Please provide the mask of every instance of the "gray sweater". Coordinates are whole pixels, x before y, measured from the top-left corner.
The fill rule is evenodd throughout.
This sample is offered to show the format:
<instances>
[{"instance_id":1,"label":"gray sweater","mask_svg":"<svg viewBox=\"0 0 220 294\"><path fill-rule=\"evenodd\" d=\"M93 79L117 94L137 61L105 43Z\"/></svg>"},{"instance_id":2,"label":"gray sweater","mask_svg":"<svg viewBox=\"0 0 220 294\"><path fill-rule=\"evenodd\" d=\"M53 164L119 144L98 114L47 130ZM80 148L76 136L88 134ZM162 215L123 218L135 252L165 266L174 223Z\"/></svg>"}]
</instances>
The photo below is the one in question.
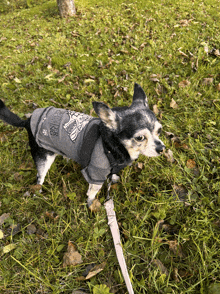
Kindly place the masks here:
<instances>
[{"instance_id":1,"label":"gray sweater","mask_svg":"<svg viewBox=\"0 0 220 294\"><path fill-rule=\"evenodd\" d=\"M100 119L91 117L91 116L81 113L73 111L51 107L46 108L39 108L34 111L31 117L31 130L38 145L57 154L63 155L74 160L83 166L82 173L87 182L93 184L102 184L110 173L111 169L109 161L104 152L102 141L101 137L97 135L97 130L100 123Z\"/></svg>"}]
</instances>

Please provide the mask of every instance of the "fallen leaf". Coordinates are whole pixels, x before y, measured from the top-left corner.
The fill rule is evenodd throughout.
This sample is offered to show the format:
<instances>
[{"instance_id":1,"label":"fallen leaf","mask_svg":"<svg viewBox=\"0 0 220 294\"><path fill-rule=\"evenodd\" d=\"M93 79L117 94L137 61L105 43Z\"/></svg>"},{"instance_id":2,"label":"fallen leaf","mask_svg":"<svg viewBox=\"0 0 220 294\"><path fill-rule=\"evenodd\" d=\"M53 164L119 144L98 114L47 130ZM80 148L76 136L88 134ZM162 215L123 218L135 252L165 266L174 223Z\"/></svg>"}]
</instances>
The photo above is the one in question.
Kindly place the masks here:
<instances>
[{"instance_id":1,"label":"fallen leaf","mask_svg":"<svg viewBox=\"0 0 220 294\"><path fill-rule=\"evenodd\" d=\"M217 86L217 89L220 93L220 82Z\"/></svg>"},{"instance_id":2,"label":"fallen leaf","mask_svg":"<svg viewBox=\"0 0 220 294\"><path fill-rule=\"evenodd\" d=\"M3 248L3 253L6 254L4 253L9 253L11 251L16 248L16 244L10 244L4 247Z\"/></svg>"},{"instance_id":3,"label":"fallen leaf","mask_svg":"<svg viewBox=\"0 0 220 294\"><path fill-rule=\"evenodd\" d=\"M179 49L181 49L180 47L178 50L181 55L188 58L188 55L183 52Z\"/></svg>"},{"instance_id":4,"label":"fallen leaf","mask_svg":"<svg viewBox=\"0 0 220 294\"><path fill-rule=\"evenodd\" d=\"M62 78L58 80L58 84L59 83L63 82L66 77L70 75L69 74L65 74Z\"/></svg>"},{"instance_id":5,"label":"fallen leaf","mask_svg":"<svg viewBox=\"0 0 220 294\"><path fill-rule=\"evenodd\" d=\"M189 148L189 146L185 144L182 144L181 147L186 150L190 149Z\"/></svg>"},{"instance_id":6,"label":"fallen leaf","mask_svg":"<svg viewBox=\"0 0 220 294\"><path fill-rule=\"evenodd\" d=\"M161 76L156 74L152 74L151 76L150 74L150 80L154 82L159 82L159 79L157 79L161 77Z\"/></svg>"},{"instance_id":7,"label":"fallen leaf","mask_svg":"<svg viewBox=\"0 0 220 294\"><path fill-rule=\"evenodd\" d=\"M31 195L29 191L27 191L22 195L25 197L30 197Z\"/></svg>"},{"instance_id":8,"label":"fallen leaf","mask_svg":"<svg viewBox=\"0 0 220 294\"><path fill-rule=\"evenodd\" d=\"M85 278L87 280L91 278L96 275L103 270L106 264L106 262L104 262L100 264L93 267Z\"/></svg>"},{"instance_id":9,"label":"fallen leaf","mask_svg":"<svg viewBox=\"0 0 220 294\"><path fill-rule=\"evenodd\" d=\"M144 48L145 47L147 43L145 42L141 44L140 47L140 48Z\"/></svg>"},{"instance_id":10,"label":"fallen leaf","mask_svg":"<svg viewBox=\"0 0 220 294\"><path fill-rule=\"evenodd\" d=\"M45 214L47 217L54 221L57 221L59 217L59 215L57 215L54 211L50 212L46 211Z\"/></svg>"},{"instance_id":11,"label":"fallen leaf","mask_svg":"<svg viewBox=\"0 0 220 294\"><path fill-rule=\"evenodd\" d=\"M87 84L93 82L94 83L95 82L94 79L88 79L84 80L84 83Z\"/></svg>"},{"instance_id":12,"label":"fallen leaf","mask_svg":"<svg viewBox=\"0 0 220 294\"><path fill-rule=\"evenodd\" d=\"M27 226L27 233L28 235L35 234L36 230L37 230L35 226L36 225L31 224Z\"/></svg>"},{"instance_id":13,"label":"fallen leaf","mask_svg":"<svg viewBox=\"0 0 220 294\"><path fill-rule=\"evenodd\" d=\"M82 275L84 276L82 277L86 277L89 273L96 265L97 264L93 263L88 265L87 265L85 269L85 270Z\"/></svg>"},{"instance_id":14,"label":"fallen leaf","mask_svg":"<svg viewBox=\"0 0 220 294\"><path fill-rule=\"evenodd\" d=\"M172 98L170 105L171 108L176 109L178 108L178 105L174 99Z\"/></svg>"},{"instance_id":15,"label":"fallen leaf","mask_svg":"<svg viewBox=\"0 0 220 294\"><path fill-rule=\"evenodd\" d=\"M160 271L161 274L165 274L167 277L169 274L169 273L167 269L159 259L154 259L153 262L154 265L157 266L157 267Z\"/></svg>"},{"instance_id":16,"label":"fallen leaf","mask_svg":"<svg viewBox=\"0 0 220 294\"><path fill-rule=\"evenodd\" d=\"M143 169L144 165L142 162L137 162L137 168L141 170Z\"/></svg>"},{"instance_id":17,"label":"fallen leaf","mask_svg":"<svg viewBox=\"0 0 220 294\"><path fill-rule=\"evenodd\" d=\"M186 197L188 193L187 189L181 185L173 185L173 194L174 198L176 198L181 201L186 201Z\"/></svg>"},{"instance_id":18,"label":"fallen leaf","mask_svg":"<svg viewBox=\"0 0 220 294\"><path fill-rule=\"evenodd\" d=\"M220 57L220 53L219 49L212 48L214 49L211 50L211 54L212 54L218 57L219 55Z\"/></svg>"},{"instance_id":19,"label":"fallen leaf","mask_svg":"<svg viewBox=\"0 0 220 294\"><path fill-rule=\"evenodd\" d=\"M89 208L91 211L92 212L98 212L100 210L101 204L98 199L95 199L91 205L90 204Z\"/></svg>"},{"instance_id":20,"label":"fallen leaf","mask_svg":"<svg viewBox=\"0 0 220 294\"><path fill-rule=\"evenodd\" d=\"M14 81L17 83L21 83L21 80L15 77Z\"/></svg>"},{"instance_id":21,"label":"fallen leaf","mask_svg":"<svg viewBox=\"0 0 220 294\"><path fill-rule=\"evenodd\" d=\"M21 231L21 224L17 224L15 225L16 224L10 226L10 230L9 231L10 235L14 236L15 235Z\"/></svg>"},{"instance_id":22,"label":"fallen leaf","mask_svg":"<svg viewBox=\"0 0 220 294\"><path fill-rule=\"evenodd\" d=\"M4 238L4 234L2 230L0 230L0 240Z\"/></svg>"},{"instance_id":23,"label":"fallen leaf","mask_svg":"<svg viewBox=\"0 0 220 294\"><path fill-rule=\"evenodd\" d=\"M19 173L19 172L15 172L17 173L14 173L14 177L15 181L19 182L22 181L23 177L22 174Z\"/></svg>"},{"instance_id":24,"label":"fallen leaf","mask_svg":"<svg viewBox=\"0 0 220 294\"><path fill-rule=\"evenodd\" d=\"M177 227L174 226L169 224L162 224L161 229L165 231L165 232L170 234L173 235L178 233L178 231Z\"/></svg>"},{"instance_id":25,"label":"fallen leaf","mask_svg":"<svg viewBox=\"0 0 220 294\"><path fill-rule=\"evenodd\" d=\"M211 85L213 82L213 78L204 78L202 82L203 85Z\"/></svg>"},{"instance_id":26,"label":"fallen leaf","mask_svg":"<svg viewBox=\"0 0 220 294\"><path fill-rule=\"evenodd\" d=\"M186 80L184 80L180 82L179 85L180 88L184 88L190 85L191 84L190 81Z\"/></svg>"},{"instance_id":27,"label":"fallen leaf","mask_svg":"<svg viewBox=\"0 0 220 294\"><path fill-rule=\"evenodd\" d=\"M155 105L157 104L153 105L153 111L156 116L157 114L158 116L159 112L157 105Z\"/></svg>"},{"instance_id":28,"label":"fallen leaf","mask_svg":"<svg viewBox=\"0 0 220 294\"><path fill-rule=\"evenodd\" d=\"M178 270L177 268L174 268L173 275L173 279L174 277L175 282L178 282L176 283L180 282L179 278L178 275L179 277Z\"/></svg>"},{"instance_id":29,"label":"fallen leaf","mask_svg":"<svg viewBox=\"0 0 220 294\"><path fill-rule=\"evenodd\" d=\"M10 213L3 213L0 217L0 225L2 225L6 219L10 216Z\"/></svg>"},{"instance_id":30,"label":"fallen leaf","mask_svg":"<svg viewBox=\"0 0 220 294\"><path fill-rule=\"evenodd\" d=\"M76 249L75 245L70 241L69 240L68 245L67 251L64 255L63 260L63 267L65 267L69 265L73 265L74 266L83 262L82 259L82 257Z\"/></svg>"},{"instance_id":31,"label":"fallen leaf","mask_svg":"<svg viewBox=\"0 0 220 294\"><path fill-rule=\"evenodd\" d=\"M175 135L174 133L168 132L165 131L165 133L166 137L170 139L171 141L175 143L175 142L180 143L180 138Z\"/></svg>"},{"instance_id":32,"label":"fallen leaf","mask_svg":"<svg viewBox=\"0 0 220 294\"><path fill-rule=\"evenodd\" d=\"M186 164L187 168L192 169L194 169L196 166L196 162L194 160L190 159L188 160L187 160Z\"/></svg>"},{"instance_id":33,"label":"fallen leaf","mask_svg":"<svg viewBox=\"0 0 220 294\"><path fill-rule=\"evenodd\" d=\"M37 185L32 185L30 186L31 192L35 193L35 192L39 191L39 193L42 187L40 184L35 184Z\"/></svg>"},{"instance_id":34,"label":"fallen leaf","mask_svg":"<svg viewBox=\"0 0 220 294\"><path fill-rule=\"evenodd\" d=\"M184 27L189 25L189 23L193 20L191 19L184 19L179 21L180 25Z\"/></svg>"},{"instance_id":35,"label":"fallen leaf","mask_svg":"<svg viewBox=\"0 0 220 294\"><path fill-rule=\"evenodd\" d=\"M179 244L178 243L175 239L174 241L167 241L167 243L169 246L170 251L171 251L176 255L181 258L185 257L184 256L182 249L182 246Z\"/></svg>"},{"instance_id":36,"label":"fallen leaf","mask_svg":"<svg viewBox=\"0 0 220 294\"><path fill-rule=\"evenodd\" d=\"M175 162L175 159L173 157L173 152L169 149L165 152L164 153L165 157L166 157L168 162L173 163Z\"/></svg>"}]
</instances>

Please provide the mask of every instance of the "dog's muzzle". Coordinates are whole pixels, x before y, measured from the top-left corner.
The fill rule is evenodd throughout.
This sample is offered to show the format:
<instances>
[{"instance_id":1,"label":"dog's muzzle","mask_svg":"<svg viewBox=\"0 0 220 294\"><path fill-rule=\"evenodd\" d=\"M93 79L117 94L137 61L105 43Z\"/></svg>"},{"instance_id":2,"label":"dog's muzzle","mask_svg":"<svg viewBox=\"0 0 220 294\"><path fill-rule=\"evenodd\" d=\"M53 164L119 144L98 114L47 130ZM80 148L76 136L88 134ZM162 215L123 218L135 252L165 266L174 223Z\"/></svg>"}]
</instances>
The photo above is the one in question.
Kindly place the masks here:
<instances>
[{"instance_id":1,"label":"dog's muzzle","mask_svg":"<svg viewBox=\"0 0 220 294\"><path fill-rule=\"evenodd\" d=\"M155 141L156 147L156 152L159 154L163 153L164 149L165 151L165 146L161 143L163 142L158 141L156 143Z\"/></svg>"}]
</instances>

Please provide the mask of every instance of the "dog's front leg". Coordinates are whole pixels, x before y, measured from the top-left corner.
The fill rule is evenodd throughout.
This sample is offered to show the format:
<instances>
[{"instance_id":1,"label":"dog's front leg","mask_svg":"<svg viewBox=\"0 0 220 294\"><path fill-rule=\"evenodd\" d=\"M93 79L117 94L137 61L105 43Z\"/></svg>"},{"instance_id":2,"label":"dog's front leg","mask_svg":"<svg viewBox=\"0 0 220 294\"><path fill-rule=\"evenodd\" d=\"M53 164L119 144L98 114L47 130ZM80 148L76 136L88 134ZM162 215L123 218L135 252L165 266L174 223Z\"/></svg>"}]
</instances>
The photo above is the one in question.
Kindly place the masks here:
<instances>
[{"instance_id":1,"label":"dog's front leg","mask_svg":"<svg viewBox=\"0 0 220 294\"><path fill-rule=\"evenodd\" d=\"M92 204L94 200L96 195L101 188L102 186L103 185L89 184L89 187L87 193L88 198L87 199L87 204L89 208Z\"/></svg>"}]
</instances>

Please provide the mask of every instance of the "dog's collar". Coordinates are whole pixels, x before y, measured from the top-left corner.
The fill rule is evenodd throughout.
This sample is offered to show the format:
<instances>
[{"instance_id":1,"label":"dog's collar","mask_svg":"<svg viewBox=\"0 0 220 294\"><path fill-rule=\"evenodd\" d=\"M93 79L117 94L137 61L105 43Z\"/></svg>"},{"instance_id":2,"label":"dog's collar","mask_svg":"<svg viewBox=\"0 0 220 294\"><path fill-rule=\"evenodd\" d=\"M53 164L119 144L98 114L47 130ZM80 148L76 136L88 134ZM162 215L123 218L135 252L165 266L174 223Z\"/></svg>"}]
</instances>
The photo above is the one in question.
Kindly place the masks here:
<instances>
[{"instance_id":1,"label":"dog's collar","mask_svg":"<svg viewBox=\"0 0 220 294\"><path fill-rule=\"evenodd\" d=\"M123 162L119 163L119 159L118 161L114 156L112 151L108 147L104 140L103 143L104 152L108 159L111 167L111 175L113 174L117 174L121 170L131 163L131 159L125 160Z\"/></svg>"},{"instance_id":2,"label":"dog's collar","mask_svg":"<svg viewBox=\"0 0 220 294\"><path fill-rule=\"evenodd\" d=\"M117 174L121 170L131 163L131 159L124 146L120 142L120 152L116 150L112 144L111 140L107 140L106 135L107 131L103 129L102 123L100 123L100 119L94 118L89 122L86 130L81 148L79 153L80 163L83 168L87 167L89 164L93 150L98 139L101 135L102 141L103 149L106 156L109 162L111 171L110 170L110 174Z\"/></svg>"}]
</instances>

